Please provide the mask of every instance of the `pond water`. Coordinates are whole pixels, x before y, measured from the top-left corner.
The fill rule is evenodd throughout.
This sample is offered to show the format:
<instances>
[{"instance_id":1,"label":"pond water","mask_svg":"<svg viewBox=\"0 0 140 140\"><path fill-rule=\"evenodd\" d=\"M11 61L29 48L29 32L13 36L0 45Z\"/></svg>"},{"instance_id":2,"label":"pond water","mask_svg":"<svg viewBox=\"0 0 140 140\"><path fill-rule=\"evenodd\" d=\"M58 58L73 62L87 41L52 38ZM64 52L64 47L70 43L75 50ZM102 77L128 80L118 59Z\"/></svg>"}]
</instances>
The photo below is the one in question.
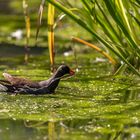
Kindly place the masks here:
<instances>
[{"instance_id":1,"label":"pond water","mask_svg":"<svg viewBox=\"0 0 140 140\"><path fill-rule=\"evenodd\" d=\"M97 57L96 54L88 54L79 55L77 59L79 69L73 77L61 81L55 93L50 95L41 95L37 96L31 95L11 95L4 93L0 93L0 140L60 140L78 140L76 139L85 140L116 140L120 139L127 140L131 139L136 140L140 140L140 89L139 78L133 76L127 75L112 76L111 72L113 68L108 62L98 62L94 59ZM30 61L28 65L24 65L22 61L22 57L19 56L14 58L0 58L0 76L4 70L5 71L18 76L27 77L33 80L42 80L47 78L50 76L49 67L49 61L45 56L35 57L31 57ZM65 57L57 56L56 61L58 65L64 62L75 68L73 56Z\"/></svg>"}]
</instances>

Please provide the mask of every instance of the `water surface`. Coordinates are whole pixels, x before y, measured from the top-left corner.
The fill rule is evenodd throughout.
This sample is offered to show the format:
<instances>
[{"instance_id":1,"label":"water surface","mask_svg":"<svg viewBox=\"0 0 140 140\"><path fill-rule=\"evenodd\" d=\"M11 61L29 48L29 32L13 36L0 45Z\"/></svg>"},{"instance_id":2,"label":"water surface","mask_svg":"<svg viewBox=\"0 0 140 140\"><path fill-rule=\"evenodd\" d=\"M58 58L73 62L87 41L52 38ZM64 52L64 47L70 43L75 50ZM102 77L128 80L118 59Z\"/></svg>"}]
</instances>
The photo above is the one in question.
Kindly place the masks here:
<instances>
[{"instance_id":1,"label":"water surface","mask_svg":"<svg viewBox=\"0 0 140 140\"><path fill-rule=\"evenodd\" d=\"M4 93L0 93L0 140L45 140L53 140L57 139L68 140L91 140L95 139L100 140L131 139L136 140L140 139L140 91L139 78L135 77L131 75L115 76L112 75L113 67L107 62L96 62L95 59L96 56L83 54L78 56L78 71L75 76L61 81L55 93L51 95L41 95L37 96L31 95L11 95ZM22 63L21 56L17 58L4 58L0 60L0 76L4 70L5 71L18 76L27 77L33 80L44 80L50 76L49 67L49 60L44 61L47 57L32 57L29 64L27 66ZM56 61L58 65L63 61L73 67L75 67L72 56L63 58L58 55Z\"/></svg>"}]
</instances>

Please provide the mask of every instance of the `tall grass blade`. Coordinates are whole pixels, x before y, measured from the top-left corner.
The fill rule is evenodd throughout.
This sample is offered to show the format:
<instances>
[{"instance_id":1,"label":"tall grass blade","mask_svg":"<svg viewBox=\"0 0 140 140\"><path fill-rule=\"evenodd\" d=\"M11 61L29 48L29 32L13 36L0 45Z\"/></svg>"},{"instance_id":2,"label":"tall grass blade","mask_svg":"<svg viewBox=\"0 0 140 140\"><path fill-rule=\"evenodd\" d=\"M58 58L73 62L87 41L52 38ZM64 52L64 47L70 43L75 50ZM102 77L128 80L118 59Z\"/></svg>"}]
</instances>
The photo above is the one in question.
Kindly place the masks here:
<instances>
[{"instance_id":1,"label":"tall grass blade","mask_svg":"<svg viewBox=\"0 0 140 140\"><path fill-rule=\"evenodd\" d=\"M45 1L47 0L42 0L39 8L38 15L37 25L36 36L36 42L38 37L38 36L41 24L42 20L42 16L45 4Z\"/></svg>"},{"instance_id":2,"label":"tall grass blade","mask_svg":"<svg viewBox=\"0 0 140 140\"><path fill-rule=\"evenodd\" d=\"M30 32L30 20L28 6L28 0L23 0L23 7L25 20L26 26L26 39L25 52L25 58L24 59L26 63L28 62L29 54L29 46Z\"/></svg>"},{"instance_id":3,"label":"tall grass blade","mask_svg":"<svg viewBox=\"0 0 140 140\"><path fill-rule=\"evenodd\" d=\"M66 15L67 14L60 14L56 20L53 27L55 29L58 24Z\"/></svg>"},{"instance_id":4,"label":"tall grass blade","mask_svg":"<svg viewBox=\"0 0 140 140\"><path fill-rule=\"evenodd\" d=\"M132 17L133 17L135 21L138 25L140 28L140 20L132 14L130 13Z\"/></svg>"},{"instance_id":5,"label":"tall grass blade","mask_svg":"<svg viewBox=\"0 0 140 140\"><path fill-rule=\"evenodd\" d=\"M127 29L120 14L122 13L117 11L115 3L114 4L113 0L108 0L110 1L104 1L104 3L105 3L108 10L110 14L114 20L120 28L121 30L124 34L126 38L130 45L131 49L131 51L135 50L135 53L136 51L139 56L140 52L140 49L134 40L132 36Z\"/></svg>"},{"instance_id":6,"label":"tall grass blade","mask_svg":"<svg viewBox=\"0 0 140 140\"><path fill-rule=\"evenodd\" d=\"M125 25L125 28L126 26L128 30L131 35L132 35L132 31L127 17L124 6L122 0L116 0L116 5L118 8L120 14L121 12L121 16L123 21Z\"/></svg>"},{"instance_id":7,"label":"tall grass blade","mask_svg":"<svg viewBox=\"0 0 140 140\"><path fill-rule=\"evenodd\" d=\"M86 41L76 37L74 37L71 39L77 42L81 43L90 47L94 49L103 55L108 59L109 59L110 62L114 65L118 64L117 63L115 59L114 59L104 51L98 47Z\"/></svg>"},{"instance_id":8,"label":"tall grass blade","mask_svg":"<svg viewBox=\"0 0 140 140\"><path fill-rule=\"evenodd\" d=\"M137 4L140 5L140 0L136 0Z\"/></svg>"},{"instance_id":9,"label":"tall grass blade","mask_svg":"<svg viewBox=\"0 0 140 140\"><path fill-rule=\"evenodd\" d=\"M49 3L48 6L48 45L49 47L50 61L52 69L54 66L54 59L55 55L54 48L54 27L53 29L54 25L54 15L55 9L53 5Z\"/></svg>"},{"instance_id":10,"label":"tall grass blade","mask_svg":"<svg viewBox=\"0 0 140 140\"><path fill-rule=\"evenodd\" d=\"M102 19L102 21L99 22L102 23L100 24L101 25L101 24L106 24L107 28L106 30L108 30L108 32L110 32L110 34L113 34L111 35L114 38L114 41L120 42L120 44L122 43L120 41L121 41L121 39L117 32L115 29L112 24L111 21L108 18L105 12L103 11L102 6L101 7L97 0L96 0L96 3L100 11L101 11L102 14L103 15L104 19ZM98 13L97 16L100 16ZM104 20L104 22L102 22ZM104 27L106 27L104 26ZM105 20L104 19L105 19ZM105 23L104 23L105 22ZM103 29L104 29L104 28Z\"/></svg>"}]
</instances>

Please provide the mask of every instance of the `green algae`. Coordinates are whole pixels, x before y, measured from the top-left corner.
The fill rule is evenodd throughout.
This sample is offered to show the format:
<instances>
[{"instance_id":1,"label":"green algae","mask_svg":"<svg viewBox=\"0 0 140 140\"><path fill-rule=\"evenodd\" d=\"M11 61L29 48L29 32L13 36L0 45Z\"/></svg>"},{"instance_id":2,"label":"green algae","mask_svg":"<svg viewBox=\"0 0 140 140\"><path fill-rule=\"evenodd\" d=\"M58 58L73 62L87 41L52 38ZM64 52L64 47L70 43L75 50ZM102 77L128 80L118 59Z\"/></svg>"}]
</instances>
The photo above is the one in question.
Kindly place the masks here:
<instances>
[{"instance_id":1,"label":"green algae","mask_svg":"<svg viewBox=\"0 0 140 140\"><path fill-rule=\"evenodd\" d=\"M0 133L2 140L11 139L9 140L24 139L30 140L55 139L67 139L74 140L79 139L84 140L97 139L101 140L106 139L134 139L136 140L140 138L140 130L139 126L140 122L140 112L139 79L133 76L114 76L111 74L112 68L110 64L106 62L95 62L96 55L88 54L78 55L78 72L72 77L61 81L55 93L50 95L41 95L37 96L33 95L11 95L4 93L0 93ZM45 56L36 57L32 56L28 65L25 65L22 61L22 57L8 58L1 58L0 63L0 76L4 70L5 71L18 76L27 77L33 80L42 80L46 79L50 76L49 63ZM63 57L58 55L56 61L58 66L62 62L64 62L74 68L75 68L74 60L73 56ZM10 138L11 134L13 138Z\"/></svg>"}]
</instances>

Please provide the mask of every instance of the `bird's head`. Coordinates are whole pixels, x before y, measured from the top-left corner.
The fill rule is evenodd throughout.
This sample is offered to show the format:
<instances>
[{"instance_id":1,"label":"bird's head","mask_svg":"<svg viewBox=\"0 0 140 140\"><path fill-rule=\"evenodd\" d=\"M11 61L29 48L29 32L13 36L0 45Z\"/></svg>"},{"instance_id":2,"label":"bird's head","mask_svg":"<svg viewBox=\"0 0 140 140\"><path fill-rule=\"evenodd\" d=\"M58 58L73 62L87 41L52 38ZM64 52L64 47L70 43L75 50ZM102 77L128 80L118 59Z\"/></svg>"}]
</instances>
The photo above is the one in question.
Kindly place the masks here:
<instances>
[{"instance_id":1,"label":"bird's head","mask_svg":"<svg viewBox=\"0 0 140 140\"><path fill-rule=\"evenodd\" d=\"M58 74L59 72L63 74L63 75L67 74L71 75L71 76L75 74L75 72L66 65L61 65L57 70Z\"/></svg>"}]
</instances>

